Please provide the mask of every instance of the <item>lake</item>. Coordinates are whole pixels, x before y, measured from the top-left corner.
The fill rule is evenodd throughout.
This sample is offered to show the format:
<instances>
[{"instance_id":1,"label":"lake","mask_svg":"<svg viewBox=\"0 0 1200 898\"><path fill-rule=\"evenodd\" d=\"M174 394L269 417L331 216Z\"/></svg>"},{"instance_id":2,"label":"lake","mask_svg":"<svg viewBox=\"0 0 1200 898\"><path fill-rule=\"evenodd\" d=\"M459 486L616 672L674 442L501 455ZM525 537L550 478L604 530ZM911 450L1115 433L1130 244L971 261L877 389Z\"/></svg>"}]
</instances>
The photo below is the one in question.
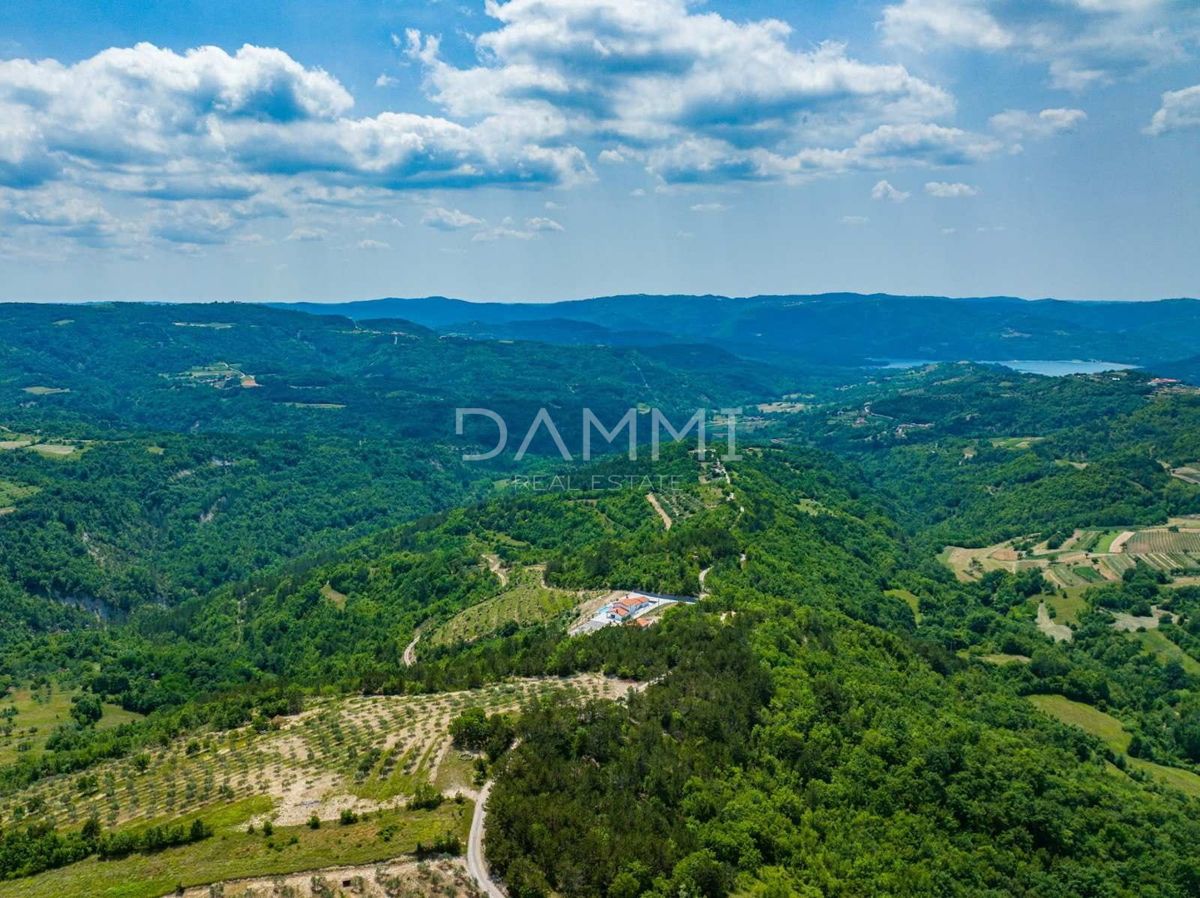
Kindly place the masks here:
<instances>
[{"instance_id":1,"label":"lake","mask_svg":"<svg viewBox=\"0 0 1200 898\"><path fill-rule=\"evenodd\" d=\"M1049 376L1065 376L1075 374L1092 374L1113 371L1133 370L1139 366L1124 363L1092 360L978 360L978 364L1003 366L1019 372ZM940 360L920 359L883 359L874 361L878 367L888 369L908 369L936 363Z\"/></svg>"}]
</instances>

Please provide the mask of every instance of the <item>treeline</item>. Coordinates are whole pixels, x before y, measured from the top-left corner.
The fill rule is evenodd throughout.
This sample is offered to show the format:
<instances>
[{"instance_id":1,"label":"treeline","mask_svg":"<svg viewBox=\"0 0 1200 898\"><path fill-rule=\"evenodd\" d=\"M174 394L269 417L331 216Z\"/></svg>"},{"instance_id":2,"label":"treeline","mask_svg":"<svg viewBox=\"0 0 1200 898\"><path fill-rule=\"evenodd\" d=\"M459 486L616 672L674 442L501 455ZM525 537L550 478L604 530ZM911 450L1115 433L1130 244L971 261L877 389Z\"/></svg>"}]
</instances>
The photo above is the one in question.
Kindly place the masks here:
<instances>
[{"instance_id":1,"label":"treeline","mask_svg":"<svg viewBox=\"0 0 1200 898\"><path fill-rule=\"evenodd\" d=\"M166 826L154 825L142 828L103 832L97 818L91 818L77 831L62 833L45 823L13 828L0 834L0 878L11 879L32 876L45 871L72 864L96 854L101 860L119 859L134 853L154 853L168 848L194 843L211 837L213 829L198 818L187 826L181 824Z\"/></svg>"}]
</instances>

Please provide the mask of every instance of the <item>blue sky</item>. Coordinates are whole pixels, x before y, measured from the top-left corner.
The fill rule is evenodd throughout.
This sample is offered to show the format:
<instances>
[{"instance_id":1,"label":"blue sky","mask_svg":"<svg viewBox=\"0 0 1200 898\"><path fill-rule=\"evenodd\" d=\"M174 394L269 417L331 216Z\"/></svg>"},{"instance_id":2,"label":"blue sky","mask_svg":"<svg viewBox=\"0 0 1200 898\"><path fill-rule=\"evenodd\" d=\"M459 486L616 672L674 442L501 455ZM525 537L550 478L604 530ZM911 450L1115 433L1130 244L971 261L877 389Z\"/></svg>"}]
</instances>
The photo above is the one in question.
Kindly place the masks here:
<instances>
[{"instance_id":1,"label":"blue sky","mask_svg":"<svg viewBox=\"0 0 1200 898\"><path fill-rule=\"evenodd\" d=\"M622 292L739 294L836 290L1137 300L1200 293L1200 6L1192 0L931 0L790 3L663 0L507 0L503 2L32 2L0 6L0 300L328 300L439 294L482 300L554 300Z\"/></svg>"}]
</instances>

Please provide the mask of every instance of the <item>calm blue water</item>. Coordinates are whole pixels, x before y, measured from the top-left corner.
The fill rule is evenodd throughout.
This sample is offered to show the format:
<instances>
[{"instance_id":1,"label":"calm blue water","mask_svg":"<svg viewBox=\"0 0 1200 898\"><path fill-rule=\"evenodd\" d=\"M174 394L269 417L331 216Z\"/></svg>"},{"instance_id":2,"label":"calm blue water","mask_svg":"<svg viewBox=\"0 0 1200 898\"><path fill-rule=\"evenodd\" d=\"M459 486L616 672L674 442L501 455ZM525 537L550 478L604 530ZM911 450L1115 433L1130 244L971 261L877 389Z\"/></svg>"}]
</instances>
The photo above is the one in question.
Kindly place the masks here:
<instances>
[{"instance_id":1,"label":"calm blue water","mask_svg":"<svg viewBox=\"0 0 1200 898\"><path fill-rule=\"evenodd\" d=\"M1022 372L1050 376L1063 376L1075 374L1093 374L1112 371L1132 370L1138 366L1123 363L1099 361L1063 360L1009 360L1007 361L983 362L983 364L996 364Z\"/></svg>"},{"instance_id":2,"label":"calm blue water","mask_svg":"<svg viewBox=\"0 0 1200 898\"><path fill-rule=\"evenodd\" d=\"M1110 371L1132 370L1138 366L1118 362L1071 360L1007 360L1003 361L980 361L979 364L998 365L1021 372L1049 376L1065 376L1075 374L1092 374ZM879 367L887 369L908 369L930 364L935 364L938 360L884 359L876 361Z\"/></svg>"}]
</instances>

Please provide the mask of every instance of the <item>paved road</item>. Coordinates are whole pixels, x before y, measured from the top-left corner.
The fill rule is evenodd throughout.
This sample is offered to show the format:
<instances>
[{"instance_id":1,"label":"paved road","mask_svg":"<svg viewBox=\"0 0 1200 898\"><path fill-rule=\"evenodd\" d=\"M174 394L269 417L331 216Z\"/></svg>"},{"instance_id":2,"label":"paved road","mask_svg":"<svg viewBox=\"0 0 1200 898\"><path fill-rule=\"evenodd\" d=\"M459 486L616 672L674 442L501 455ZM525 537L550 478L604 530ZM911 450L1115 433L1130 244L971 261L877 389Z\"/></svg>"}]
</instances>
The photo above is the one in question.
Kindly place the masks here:
<instances>
[{"instance_id":1,"label":"paved road","mask_svg":"<svg viewBox=\"0 0 1200 898\"><path fill-rule=\"evenodd\" d=\"M493 783L489 780L480 792L476 802L467 847L467 864L469 871L479 887L489 898L507 898L505 892L491 877L483 852L484 823L486 815L486 805Z\"/></svg>"}]
</instances>

